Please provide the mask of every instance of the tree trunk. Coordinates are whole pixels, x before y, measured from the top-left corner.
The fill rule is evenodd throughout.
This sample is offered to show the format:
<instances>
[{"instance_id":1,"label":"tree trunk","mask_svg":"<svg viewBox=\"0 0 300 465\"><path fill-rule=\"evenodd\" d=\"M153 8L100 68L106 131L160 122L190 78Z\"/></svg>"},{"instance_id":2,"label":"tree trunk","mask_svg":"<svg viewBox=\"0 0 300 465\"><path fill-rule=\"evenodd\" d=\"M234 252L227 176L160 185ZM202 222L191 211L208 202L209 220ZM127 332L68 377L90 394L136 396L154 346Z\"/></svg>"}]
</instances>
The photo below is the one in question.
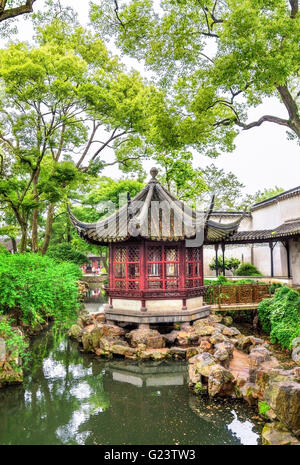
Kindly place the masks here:
<instances>
[{"instance_id":1,"label":"tree trunk","mask_svg":"<svg viewBox=\"0 0 300 465\"><path fill-rule=\"evenodd\" d=\"M17 253L17 245L16 240L13 236L13 238L11 238L13 250L14 253Z\"/></svg>"},{"instance_id":2,"label":"tree trunk","mask_svg":"<svg viewBox=\"0 0 300 465\"><path fill-rule=\"evenodd\" d=\"M21 229L21 237L19 249L20 253L25 253L27 244L27 224L22 224L20 225Z\"/></svg>"},{"instance_id":3,"label":"tree trunk","mask_svg":"<svg viewBox=\"0 0 300 465\"><path fill-rule=\"evenodd\" d=\"M32 226L32 250L35 254L38 250L38 208L33 209ZM33 179L33 192L36 199L37 200L38 200L38 196L37 185L38 181L39 173L40 170L38 170L35 175Z\"/></svg>"},{"instance_id":4,"label":"tree trunk","mask_svg":"<svg viewBox=\"0 0 300 465\"><path fill-rule=\"evenodd\" d=\"M50 204L48 210L46 226L44 241L42 247L42 255L44 256L46 253L48 249L51 237L53 220L55 204Z\"/></svg>"}]
</instances>

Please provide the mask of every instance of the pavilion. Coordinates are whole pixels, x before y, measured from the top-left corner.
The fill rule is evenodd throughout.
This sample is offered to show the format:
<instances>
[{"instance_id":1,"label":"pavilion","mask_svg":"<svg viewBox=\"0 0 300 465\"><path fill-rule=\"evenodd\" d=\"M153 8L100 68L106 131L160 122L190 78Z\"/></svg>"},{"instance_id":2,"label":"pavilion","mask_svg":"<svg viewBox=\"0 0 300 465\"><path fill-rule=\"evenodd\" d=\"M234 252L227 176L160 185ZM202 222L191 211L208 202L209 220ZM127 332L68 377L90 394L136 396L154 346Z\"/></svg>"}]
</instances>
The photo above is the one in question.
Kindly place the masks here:
<instances>
[{"instance_id":1,"label":"pavilion","mask_svg":"<svg viewBox=\"0 0 300 465\"><path fill-rule=\"evenodd\" d=\"M160 184L156 177L158 173L156 167L150 170L151 178L147 185L132 199L128 198L127 204L111 215L95 223L84 223L77 219L69 209L70 218L78 234L86 241L93 244L109 246L109 283L106 289L110 302L105 306L106 320L113 322L125 322L146 325L153 323L190 322L209 315L210 307L203 303L204 288L203 283L203 243L223 243L236 233L243 217L242 213L234 222L223 224L214 221L210 218L213 210L213 198L208 212L196 211L177 199Z\"/></svg>"}]
</instances>

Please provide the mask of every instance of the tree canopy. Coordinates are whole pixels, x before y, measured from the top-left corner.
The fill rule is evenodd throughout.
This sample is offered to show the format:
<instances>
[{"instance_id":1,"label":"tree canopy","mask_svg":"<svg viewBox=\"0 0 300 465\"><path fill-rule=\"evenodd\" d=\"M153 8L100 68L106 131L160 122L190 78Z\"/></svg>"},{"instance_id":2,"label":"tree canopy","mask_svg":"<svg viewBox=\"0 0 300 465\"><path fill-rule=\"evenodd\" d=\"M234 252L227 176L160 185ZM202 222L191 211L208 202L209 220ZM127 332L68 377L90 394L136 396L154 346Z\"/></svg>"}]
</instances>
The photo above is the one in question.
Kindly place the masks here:
<instances>
[{"instance_id":1,"label":"tree canopy","mask_svg":"<svg viewBox=\"0 0 300 465\"><path fill-rule=\"evenodd\" d=\"M268 122L286 127L290 138L300 138L300 124L299 109L300 17L298 9L298 0L163 0L159 2L134 0L127 1L99 0L92 3L91 17L97 30L105 34L114 35L117 45L127 54L145 62L146 66L157 73L158 81L163 88L168 90L177 118L177 127L186 129L185 142L196 145L208 155L214 155L221 150L232 150L235 136L242 130L247 130ZM256 121L248 121L246 110L261 103L265 97L275 96L282 102L287 116L264 114Z\"/></svg>"}]
</instances>

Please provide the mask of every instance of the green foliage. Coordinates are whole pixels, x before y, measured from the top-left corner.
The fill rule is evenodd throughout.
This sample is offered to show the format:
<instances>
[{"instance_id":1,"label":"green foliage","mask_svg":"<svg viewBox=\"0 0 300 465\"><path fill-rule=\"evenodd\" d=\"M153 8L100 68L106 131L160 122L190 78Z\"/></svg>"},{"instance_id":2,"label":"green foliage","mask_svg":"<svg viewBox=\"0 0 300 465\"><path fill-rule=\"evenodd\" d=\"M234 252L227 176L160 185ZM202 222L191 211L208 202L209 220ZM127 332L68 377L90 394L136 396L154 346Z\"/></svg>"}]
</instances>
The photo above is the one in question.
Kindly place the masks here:
<instances>
[{"instance_id":1,"label":"green foliage","mask_svg":"<svg viewBox=\"0 0 300 465\"><path fill-rule=\"evenodd\" d=\"M241 263L239 259L232 257L230 258L225 258L224 262L225 266L225 269L233 272L235 270L239 267L240 263ZM209 265L210 269L212 270L216 270L216 259L215 257ZM223 262L222 257L218 257L218 268L220 271L223 267Z\"/></svg>"},{"instance_id":2,"label":"green foliage","mask_svg":"<svg viewBox=\"0 0 300 465\"><path fill-rule=\"evenodd\" d=\"M7 354L12 361L17 357L21 357L25 362L27 359L28 351L27 353L28 343L24 337L17 328L13 327L14 319L6 317L0 315L0 337L5 340L6 347L8 350L8 354ZM14 368L17 369L17 365L15 365Z\"/></svg>"},{"instance_id":3,"label":"green foliage","mask_svg":"<svg viewBox=\"0 0 300 465\"><path fill-rule=\"evenodd\" d=\"M237 270L236 269L235 275L240 276L261 276L261 274L257 268L253 265L249 263L244 263L242 264L241 264Z\"/></svg>"},{"instance_id":4,"label":"green foliage","mask_svg":"<svg viewBox=\"0 0 300 465\"><path fill-rule=\"evenodd\" d=\"M270 409L270 407L266 401L259 401L258 403L259 413L264 416L266 415L266 414Z\"/></svg>"},{"instance_id":5,"label":"green foliage","mask_svg":"<svg viewBox=\"0 0 300 465\"><path fill-rule=\"evenodd\" d=\"M0 257L2 253L4 255L9 255L10 253L4 245L0 243Z\"/></svg>"},{"instance_id":6,"label":"green foliage","mask_svg":"<svg viewBox=\"0 0 300 465\"><path fill-rule=\"evenodd\" d=\"M48 318L53 318L56 324L62 327L68 326L73 320L79 307L78 297L79 297L77 282L81 275L81 271L75 264L66 262L58 263L47 257L43 257L33 254L17 254L13 255L2 255L0 265L0 312L13 317L24 322L32 327L43 322Z\"/></svg>"},{"instance_id":7,"label":"green foliage","mask_svg":"<svg viewBox=\"0 0 300 465\"><path fill-rule=\"evenodd\" d=\"M283 286L277 290L272 298L263 300L258 307L258 313L260 321L261 321L262 329L270 334L272 343L280 343L283 347L290 349L292 340L300 334L300 293L286 286Z\"/></svg>"},{"instance_id":8,"label":"green foliage","mask_svg":"<svg viewBox=\"0 0 300 465\"><path fill-rule=\"evenodd\" d=\"M295 137L300 137L299 101L299 61L300 15L298 11L298 2L283 0L266 1L260 0L207 0L203 1L187 0L175 1L171 0L151 1L132 0L120 3L117 15L114 0L99 0L92 2L91 15L92 22L102 36L110 40L112 35L123 52L139 60L144 60L148 68L157 73L157 78L162 88L168 88L175 115L173 124L168 121L172 139L194 144L204 153L214 157L220 149L226 151L234 149L233 141L240 128L249 129L268 121L286 126ZM266 96L280 98L291 116L287 119L274 115L264 115L262 119L247 124L248 108L258 106Z\"/></svg>"},{"instance_id":9,"label":"green foliage","mask_svg":"<svg viewBox=\"0 0 300 465\"><path fill-rule=\"evenodd\" d=\"M88 256L84 253L75 249L72 244L63 242L50 247L47 252L47 256L56 260L60 262L72 262L78 265L83 265L81 264L89 262Z\"/></svg>"}]
</instances>

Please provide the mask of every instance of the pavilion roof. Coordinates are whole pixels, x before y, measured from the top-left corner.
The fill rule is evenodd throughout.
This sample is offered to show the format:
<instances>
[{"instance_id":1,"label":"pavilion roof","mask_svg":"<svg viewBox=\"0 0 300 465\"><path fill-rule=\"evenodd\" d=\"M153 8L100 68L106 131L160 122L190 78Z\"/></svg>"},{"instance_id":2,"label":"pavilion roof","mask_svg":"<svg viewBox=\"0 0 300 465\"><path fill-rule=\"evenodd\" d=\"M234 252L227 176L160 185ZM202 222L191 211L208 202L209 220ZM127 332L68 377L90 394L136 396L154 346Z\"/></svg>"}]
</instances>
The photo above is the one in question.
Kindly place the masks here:
<instances>
[{"instance_id":1,"label":"pavilion roof","mask_svg":"<svg viewBox=\"0 0 300 465\"><path fill-rule=\"evenodd\" d=\"M156 178L158 172L156 168L152 168L150 172L152 178L146 186L132 199L128 199L128 203L108 217L93 223L86 223L79 220L74 216L69 207L68 208L70 218L79 235L88 242L101 245L114 242L119 242L138 237L151 240L175 241L193 238L202 233L205 242L211 243L224 241L237 232L243 214L233 222L222 224L209 219L213 211L214 197L213 197L208 212L200 212L191 208L177 199L160 184Z\"/></svg>"}]
</instances>

